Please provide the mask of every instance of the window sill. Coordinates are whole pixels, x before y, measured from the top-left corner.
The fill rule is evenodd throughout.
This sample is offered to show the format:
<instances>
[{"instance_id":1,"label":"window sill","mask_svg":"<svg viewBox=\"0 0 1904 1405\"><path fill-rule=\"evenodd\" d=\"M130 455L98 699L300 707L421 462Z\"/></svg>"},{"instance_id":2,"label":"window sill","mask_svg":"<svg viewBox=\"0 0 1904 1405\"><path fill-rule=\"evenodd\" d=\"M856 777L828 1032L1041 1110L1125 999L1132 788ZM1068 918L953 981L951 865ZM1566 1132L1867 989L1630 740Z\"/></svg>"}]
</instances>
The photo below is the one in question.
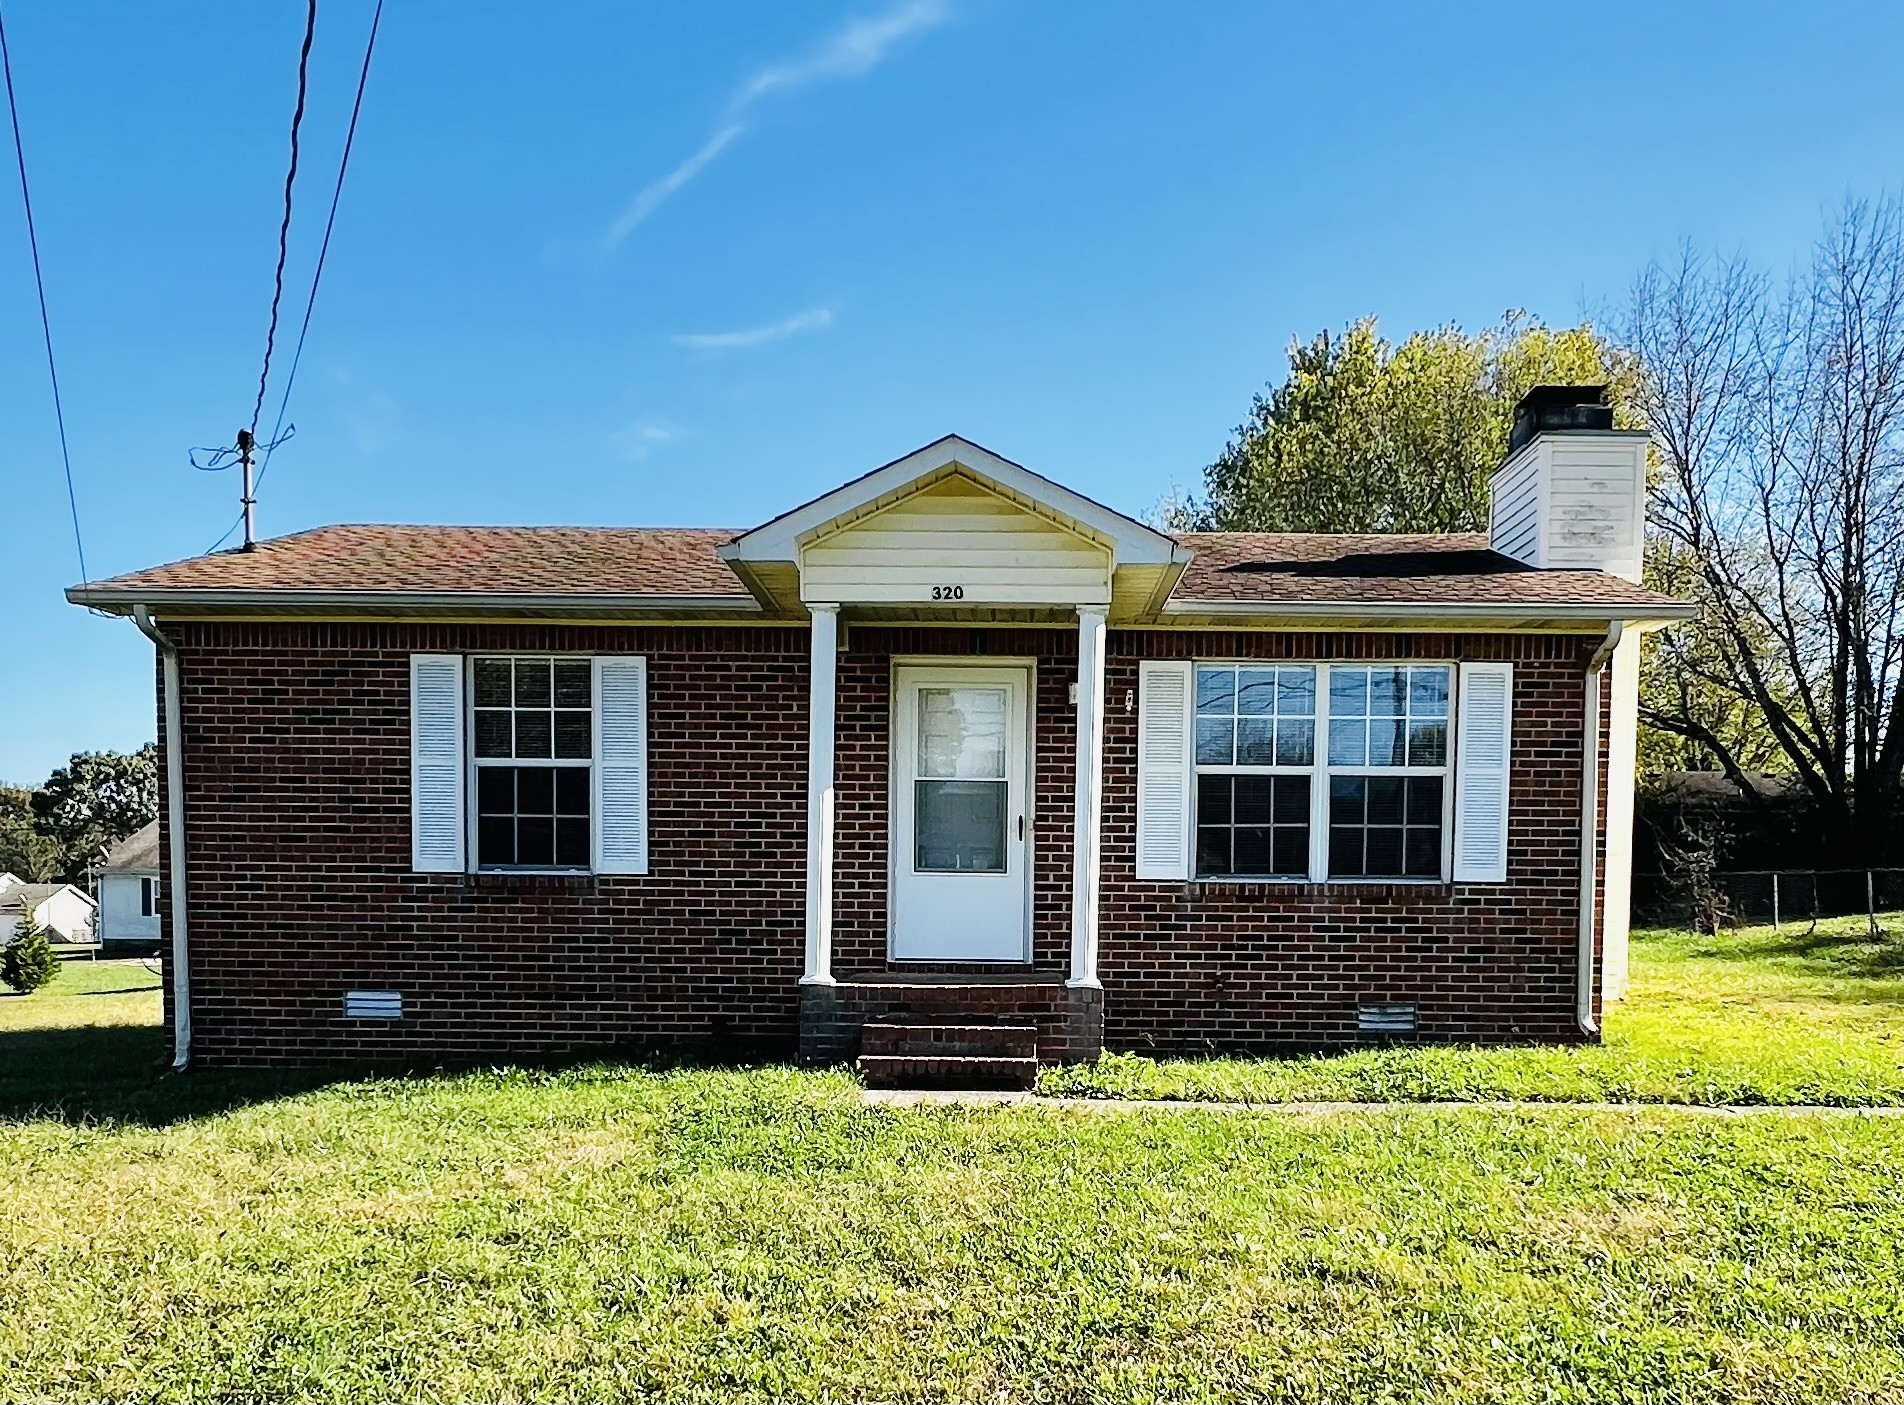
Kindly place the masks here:
<instances>
[{"instance_id":1,"label":"window sill","mask_svg":"<svg viewBox=\"0 0 1904 1405\"><path fill-rule=\"evenodd\" d=\"M465 886L485 891L564 891L593 892L597 886L596 874L584 871L563 872L557 871L486 871L465 874Z\"/></svg>"},{"instance_id":2,"label":"window sill","mask_svg":"<svg viewBox=\"0 0 1904 1405\"><path fill-rule=\"evenodd\" d=\"M1257 891L1271 889L1297 896L1337 899L1348 897L1419 897L1425 895L1453 895L1455 885L1440 878L1363 878L1314 880L1306 878L1197 877L1184 884L1186 891L1194 895L1228 889Z\"/></svg>"}]
</instances>

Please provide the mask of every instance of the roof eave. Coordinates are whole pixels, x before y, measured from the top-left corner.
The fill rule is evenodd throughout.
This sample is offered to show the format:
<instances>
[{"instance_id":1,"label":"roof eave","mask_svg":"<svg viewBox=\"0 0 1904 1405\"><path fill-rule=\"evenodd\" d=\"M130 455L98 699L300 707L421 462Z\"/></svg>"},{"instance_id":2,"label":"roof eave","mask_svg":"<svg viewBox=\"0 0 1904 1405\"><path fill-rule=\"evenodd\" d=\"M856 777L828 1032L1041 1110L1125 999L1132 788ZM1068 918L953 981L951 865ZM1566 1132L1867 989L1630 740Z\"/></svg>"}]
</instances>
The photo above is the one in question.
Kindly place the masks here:
<instances>
[{"instance_id":1,"label":"roof eave","mask_svg":"<svg viewBox=\"0 0 1904 1405\"><path fill-rule=\"evenodd\" d=\"M551 612L607 616L637 616L658 612L743 616L762 614L761 606L751 595L709 594L390 591L277 588L257 589L83 585L68 588L64 595L70 603L122 615L141 604L156 611L171 609L252 611L334 609L347 612L406 611L483 614L514 611Z\"/></svg>"},{"instance_id":2,"label":"roof eave","mask_svg":"<svg viewBox=\"0 0 1904 1405\"><path fill-rule=\"evenodd\" d=\"M1566 602L1421 602L1251 601L1190 599L1169 601L1159 613L1161 619L1197 617L1332 622L1352 627L1358 622L1414 617L1506 626L1529 620L1588 623L1617 621L1643 630L1663 627L1695 617L1698 607L1680 602L1631 604Z\"/></svg>"}]
</instances>

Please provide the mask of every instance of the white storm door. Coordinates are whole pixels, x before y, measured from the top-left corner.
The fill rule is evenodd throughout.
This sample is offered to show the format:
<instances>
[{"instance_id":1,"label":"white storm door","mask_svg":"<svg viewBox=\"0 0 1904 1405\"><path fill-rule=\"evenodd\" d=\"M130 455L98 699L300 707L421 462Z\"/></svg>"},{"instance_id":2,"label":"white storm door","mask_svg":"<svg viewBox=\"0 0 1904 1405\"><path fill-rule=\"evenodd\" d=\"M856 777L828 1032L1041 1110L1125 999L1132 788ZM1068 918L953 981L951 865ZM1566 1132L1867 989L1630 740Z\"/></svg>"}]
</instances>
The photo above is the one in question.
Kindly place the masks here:
<instances>
[{"instance_id":1,"label":"white storm door","mask_svg":"<svg viewBox=\"0 0 1904 1405\"><path fill-rule=\"evenodd\" d=\"M894 960L1026 961L1029 947L1029 889L1027 865L1028 687L1023 669L992 667L905 668L898 670L893 728L893 904L890 950Z\"/></svg>"}]
</instances>

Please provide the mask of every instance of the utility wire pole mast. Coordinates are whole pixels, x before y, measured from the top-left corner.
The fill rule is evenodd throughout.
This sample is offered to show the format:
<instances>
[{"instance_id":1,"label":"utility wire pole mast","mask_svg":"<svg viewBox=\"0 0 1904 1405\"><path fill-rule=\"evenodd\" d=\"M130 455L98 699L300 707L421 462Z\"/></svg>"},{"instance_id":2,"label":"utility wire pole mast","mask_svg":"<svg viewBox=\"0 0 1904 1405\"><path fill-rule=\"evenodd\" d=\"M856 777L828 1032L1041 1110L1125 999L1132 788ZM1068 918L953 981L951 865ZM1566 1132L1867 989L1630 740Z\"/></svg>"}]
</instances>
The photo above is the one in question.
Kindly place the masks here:
<instances>
[{"instance_id":1,"label":"utility wire pole mast","mask_svg":"<svg viewBox=\"0 0 1904 1405\"><path fill-rule=\"evenodd\" d=\"M255 443L252 431L241 427L236 433L236 446L242 469L241 501L243 530L241 550L253 550L255 539L254 453Z\"/></svg>"}]
</instances>

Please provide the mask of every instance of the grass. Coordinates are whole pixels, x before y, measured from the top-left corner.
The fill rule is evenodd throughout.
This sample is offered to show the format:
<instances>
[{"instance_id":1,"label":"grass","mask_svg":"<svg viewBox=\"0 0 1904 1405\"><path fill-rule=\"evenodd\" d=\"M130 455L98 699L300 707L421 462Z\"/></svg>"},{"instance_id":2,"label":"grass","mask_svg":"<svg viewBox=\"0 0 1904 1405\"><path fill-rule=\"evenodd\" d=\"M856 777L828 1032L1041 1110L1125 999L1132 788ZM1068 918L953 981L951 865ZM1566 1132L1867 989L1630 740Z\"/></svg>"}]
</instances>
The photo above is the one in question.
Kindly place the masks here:
<instances>
[{"instance_id":1,"label":"grass","mask_svg":"<svg viewBox=\"0 0 1904 1405\"><path fill-rule=\"evenodd\" d=\"M0 1011L0 1398L513 1399L1085 1399L1883 1401L1904 1391L1904 1119L1841 1114L1731 1116L1648 1109L1403 1107L1295 1115L868 1106L845 1073L598 1066L551 1072L511 1070L296 1086L262 1076L158 1075L155 992L122 996L102 965ZM1859 962L1848 944L1827 955L1766 956L1801 981L1808 961ZM26 1094L16 1054L29 1050L38 1090Z\"/></svg>"},{"instance_id":2,"label":"grass","mask_svg":"<svg viewBox=\"0 0 1904 1405\"><path fill-rule=\"evenodd\" d=\"M1277 1059L1154 1059L1116 1054L1091 1065L1045 1071L1039 1089L1052 1095L1259 1102L1316 1101L1534 1101L1875 1106L1904 1103L1904 937L1895 928L1873 940L1861 918L1823 922L1817 929L1753 927L1705 938L1679 930L1635 933L1629 998L1606 1012L1603 1044L1584 1047L1369 1049L1335 1056Z\"/></svg>"}]
</instances>

